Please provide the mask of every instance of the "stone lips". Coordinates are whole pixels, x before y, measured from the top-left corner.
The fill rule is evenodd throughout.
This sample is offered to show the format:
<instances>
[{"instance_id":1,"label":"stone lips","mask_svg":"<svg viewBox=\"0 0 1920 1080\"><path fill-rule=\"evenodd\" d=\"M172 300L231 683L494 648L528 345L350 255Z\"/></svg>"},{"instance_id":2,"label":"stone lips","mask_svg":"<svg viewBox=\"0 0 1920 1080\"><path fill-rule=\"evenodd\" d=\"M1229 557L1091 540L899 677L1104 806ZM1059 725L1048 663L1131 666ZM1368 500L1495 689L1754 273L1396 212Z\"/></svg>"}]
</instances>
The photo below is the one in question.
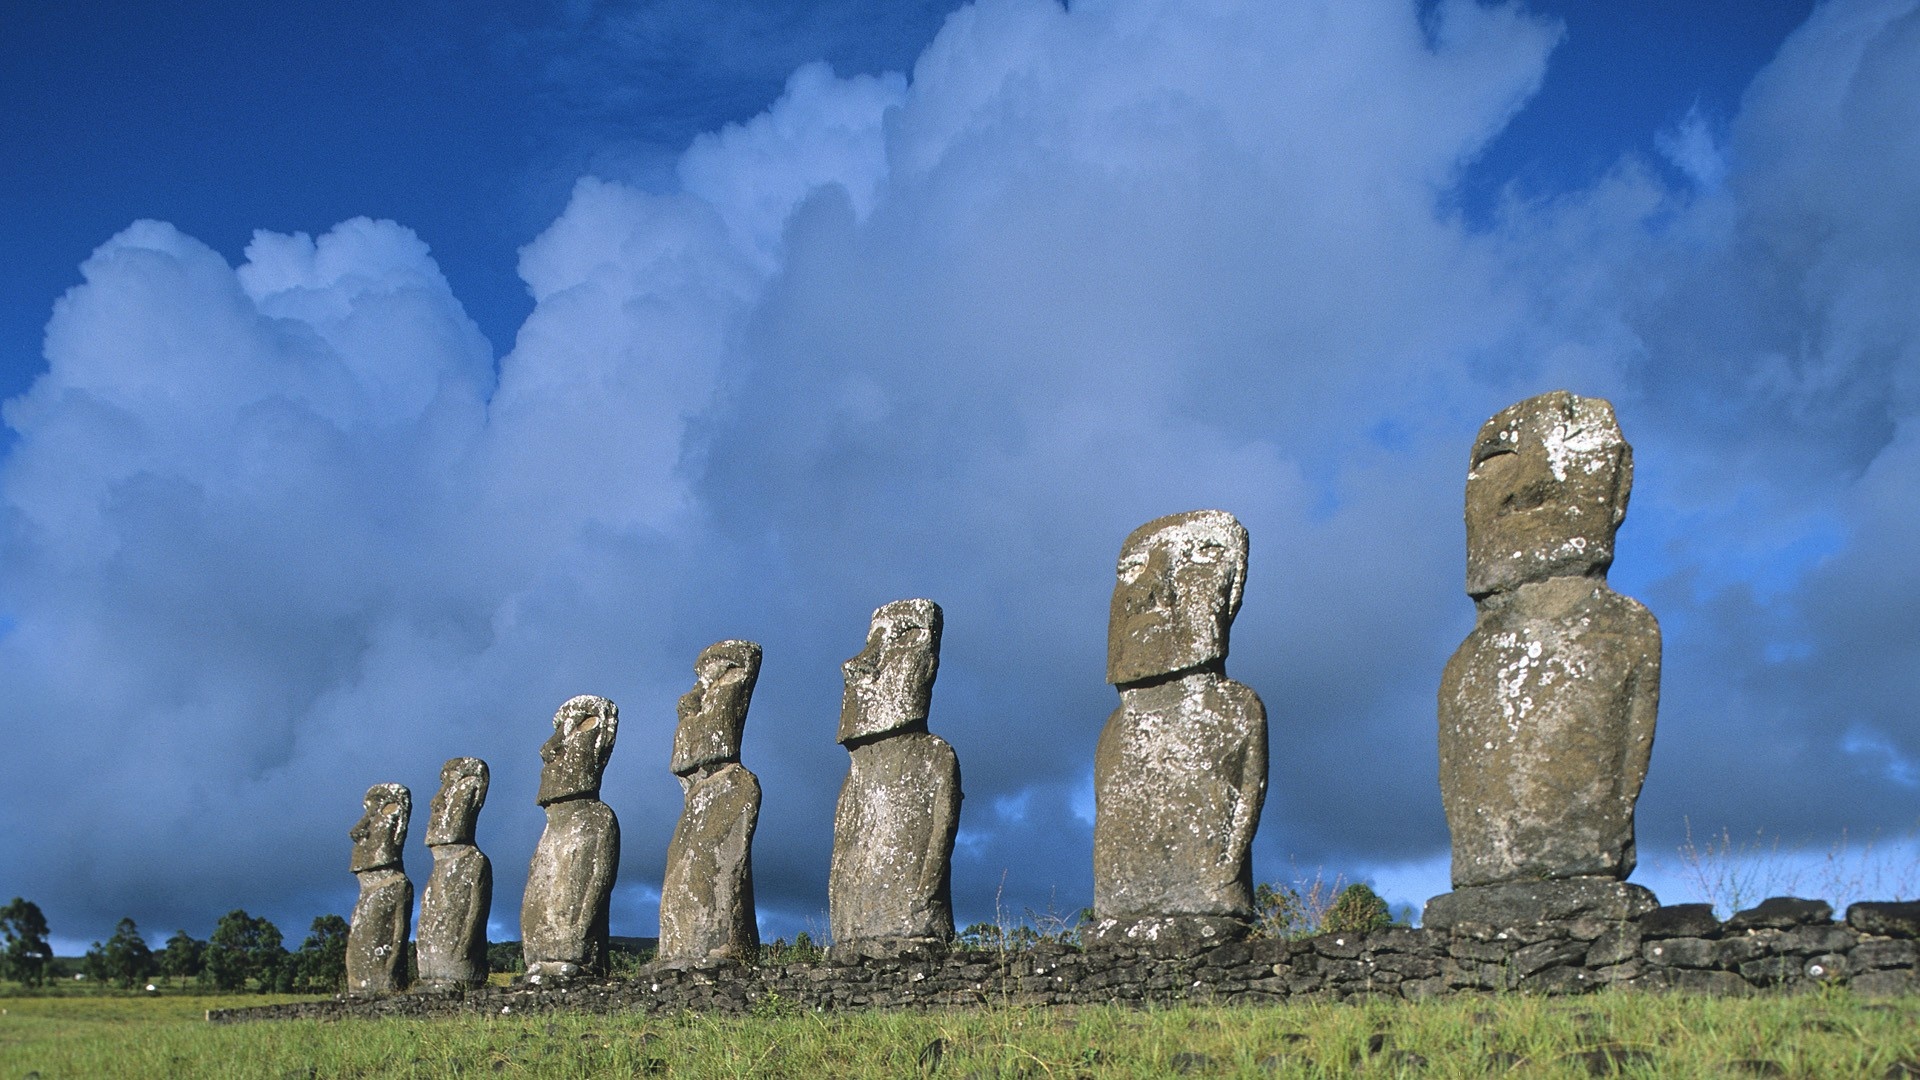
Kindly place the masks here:
<instances>
[{"instance_id":1,"label":"stone lips","mask_svg":"<svg viewBox=\"0 0 1920 1080\"><path fill-rule=\"evenodd\" d=\"M1268 763L1267 720L1258 694L1224 675L1230 629L1243 593L1248 556L1248 533L1232 515L1215 509L1158 518L1133 531L1122 545L1110 611L1108 679L1119 687L1121 703L1102 730L1095 757L1094 942L1110 945L1185 942L1191 947L1243 935L1253 915L1251 842L1265 798Z\"/></svg>"},{"instance_id":2,"label":"stone lips","mask_svg":"<svg viewBox=\"0 0 1920 1080\"><path fill-rule=\"evenodd\" d=\"M477 818L485 799L490 775L485 762L475 757L451 758L443 767L441 788L432 801L427 842L435 864L422 894L416 944L416 961L420 983L434 987L475 987L485 984L488 971L486 926L492 899L491 861L473 843Z\"/></svg>"},{"instance_id":3,"label":"stone lips","mask_svg":"<svg viewBox=\"0 0 1920 1080\"><path fill-rule=\"evenodd\" d=\"M1468 589L1477 607L1476 626L1447 663L1438 696L1440 779L1453 845L1452 878L1457 889L1516 882L1596 877L1622 881L1635 866L1634 811L1650 759L1659 697L1661 642L1658 624L1643 606L1608 589L1604 577L1630 490L1633 458L1607 402L1555 391L1512 406L1487 422L1475 446L1467 485Z\"/></svg>"},{"instance_id":4,"label":"stone lips","mask_svg":"<svg viewBox=\"0 0 1920 1080\"><path fill-rule=\"evenodd\" d=\"M947 941L954 936L951 896L951 857L963 793L957 757L950 745L935 735L923 731L898 733L852 747L851 767L837 802L829 888L830 928L836 949L867 941L908 940Z\"/></svg>"},{"instance_id":5,"label":"stone lips","mask_svg":"<svg viewBox=\"0 0 1920 1080\"><path fill-rule=\"evenodd\" d=\"M678 717L671 768L674 775L685 776L704 766L739 760L746 716L761 665L762 649L756 642L726 639L704 649L695 662L696 684L677 702Z\"/></svg>"},{"instance_id":6,"label":"stone lips","mask_svg":"<svg viewBox=\"0 0 1920 1080\"><path fill-rule=\"evenodd\" d=\"M928 715L933 684L937 676L944 614L938 604L928 599L912 599L890 602L874 611L864 649L843 664L845 684L837 741L845 744L922 724Z\"/></svg>"},{"instance_id":7,"label":"stone lips","mask_svg":"<svg viewBox=\"0 0 1920 1080\"><path fill-rule=\"evenodd\" d=\"M685 807L669 845L661 892L660 934L657 956L663 960L752 959L758 942L750 851L761 803L761 790L755 775L742 766L731 761L688 779Z\"/></svg>"}]
</instances>

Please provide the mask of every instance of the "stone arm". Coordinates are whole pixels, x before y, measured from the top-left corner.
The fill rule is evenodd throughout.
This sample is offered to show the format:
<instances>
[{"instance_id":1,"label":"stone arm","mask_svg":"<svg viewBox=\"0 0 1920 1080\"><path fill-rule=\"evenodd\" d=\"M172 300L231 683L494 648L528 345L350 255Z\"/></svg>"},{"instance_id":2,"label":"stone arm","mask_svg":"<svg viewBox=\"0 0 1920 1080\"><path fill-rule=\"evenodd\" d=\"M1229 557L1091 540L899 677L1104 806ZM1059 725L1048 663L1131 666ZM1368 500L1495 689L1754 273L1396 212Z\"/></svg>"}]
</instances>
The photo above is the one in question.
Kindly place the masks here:
<instances>
[{"instance_id":1,"label":"stone arm","mask_svg":"<svg viewBox=\"0 0 1920 1080\"><path fill-rule=\"evenodd\" d=\"M957 756L948 743L934 735L941 766L933 777L934 790L930 792L933 814L928 831L928 846L920 863L921 873L918 896L946 896L942 878L950 876L950 860L957 833L959 809L963 796Z\"/></svg>"},{"instance_id":2,"label":"stone arm","mask_svg":"<svg viewBox=\"0 0 1920 1080\"><path fill-rule=\"evenodd\" d=\"M1257 829L1265 798L1269 758L1267 724L1264 706L1256 692L1242 684L1230 682L1234 700L1242 715L1245 738L1238 776L1232 779L1238 795L1233 805L1227 851L1230 858L1245 859Z\"/></svg>"},{"instance_id":3,"label":"stone arm","mask_svg":"<svg viewBox=\"0 0 1920 1080\"><path fill-rule=\"evenodd\" d=\"M1662 641L1658 624L1652 614L1641 607L1640 611L1644 624L1638 635L1644 644L1641 653L1628 677L1628 738L1623 750L1622 768L1616 773L1630 789L1623 789L1620 794L1630 802L1637 800L1648 768L1654 739L1661 683Z\"/></svg>"}]
</instances>

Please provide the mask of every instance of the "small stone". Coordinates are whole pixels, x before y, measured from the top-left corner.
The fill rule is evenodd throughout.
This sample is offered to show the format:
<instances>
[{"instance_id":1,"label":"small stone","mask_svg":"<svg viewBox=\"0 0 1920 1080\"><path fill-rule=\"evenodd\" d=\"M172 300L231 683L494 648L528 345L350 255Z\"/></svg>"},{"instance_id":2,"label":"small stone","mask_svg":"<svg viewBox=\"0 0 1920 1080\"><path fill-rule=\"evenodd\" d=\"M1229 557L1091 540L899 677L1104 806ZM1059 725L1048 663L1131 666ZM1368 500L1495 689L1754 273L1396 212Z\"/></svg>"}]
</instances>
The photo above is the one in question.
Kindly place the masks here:
<instances>
[{"instance_id":1,"label":"small stone","mask_svg":"<svg viewBox=\"0 0 1920 1080\"><path fill-rule=\"evenodd\" d=\"M1655 1061L1654 1054L1642 1049L1613 1046L1608 1046L1579 1051L1567 1055L1562 1060L1572 1065L1585 1067L1589 1075L1598 1076L1612 1075L1630 1070L1652 1071Z\"/></svg>"},{"instance_id":2,"label":"small stone","mask_svg":"<svg viewBox=\"0 0 1920 1080\"><path fill-rule=\"evenodd\" d=\"M1789 929L1803 925L1830 922L1832 914L1832 906L1824 901L1785 897L1773 897L1765 900L1755 907L1735 913L1727 922L1724 929L1729 933L1758 929Z\"/></svg>"},{"instance_id":3,"label":"small stone","mask_svg":"<svg viewBox=\"0 0 1920 1080\"><path fill-rule=\"evenodd\" d=\"M1920 938L1920 901L1902 902L1858 902L1849 907L1846 914L1846 923L1858 931L1885 937Z\"/></svg>"},{"instance_id":4,"label":"small stone","mask_svg":"<svg viewBox=\"0 0 1920 1080\"><path fill-rule=\"evenodd\" d=\"M1177 1052L1169 1060L1169 1065L1175 1073L1185 1074L1211 1068L1214 1063L1213 1059L1206 1054L1194 1052Z\"/></svg>"},{"instance_id":5,"label":"small stone","mask_svg":"<svg viewBox=\"0 0 1920 1080\"><path fill-rule=\"evenodd\" d=\"M390 994L406 988L405 960L413 903L413 889L401 863L411 812L410 790L396 782L370 786L363 799L363 815L350 832L353 847L350 868L359 882L359 894L350 919L346 959L347 991L352 995Z\"/></svg>"},{"instance_id":6,"label":"small stone","mask_svg":"<svg viewBox=\"0 0 1920 1080\"><path fill-rule=\"evenodd\" d=\"M1714 916L1712 904L1697 903L1691 904L1664 905L1638 917L1636 922L1642 936L1649 939L1683 937L1709 938L1718 936L1722 923Z\"/></svg>"},{"instance_id":7,"label":"small stone","mask_svg":"<svg viewBox=\"0 0 1920 1080\"><path fill-rule=\"evenodd\" d=\"M1095 754L1094 907L1098 919L1089 940L1102 945L1137 943L1144 939L1241 937L1254 915L1250 847L1267 791L1267 714L1256 692L1225 675L1230 628L1240 606L1247 569L1248 538L1244 526L1223 510L1201 510L1154 519L1134 530L1122 544L1110 609L1107 676L1122 698L1101 732ZM1191 931L1161 925L1179 919L1199 920Z\"/></svg>"}]
</instances>

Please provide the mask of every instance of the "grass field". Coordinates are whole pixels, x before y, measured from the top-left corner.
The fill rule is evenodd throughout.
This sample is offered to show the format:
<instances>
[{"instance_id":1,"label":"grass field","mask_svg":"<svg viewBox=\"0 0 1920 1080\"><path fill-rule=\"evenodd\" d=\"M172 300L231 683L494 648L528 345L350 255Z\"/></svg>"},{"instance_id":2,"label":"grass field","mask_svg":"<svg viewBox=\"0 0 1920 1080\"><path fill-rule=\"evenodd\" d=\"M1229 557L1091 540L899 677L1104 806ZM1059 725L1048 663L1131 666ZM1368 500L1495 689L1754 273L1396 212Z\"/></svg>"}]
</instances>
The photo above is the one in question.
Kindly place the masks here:
<instances>
[{"instance_id":1,"label":"grass field","mask_svg":"<svg viewBox=\"0 0 1920 1080\"><path fill-rule=\"evenodd\" d=\"M1303 1005L1256 1009L1189 1007L1142 1011L1108 1007L1046 1010L1009 1007L942 1013L815 1015L773 1004L751 1019L561 1016L208 1025L204 1009L290 1000L270 997L11 997L0 1002L0 1080L112 1077L263 1077L278 1080L341 1077L953 1077L1234 1077L1425 1076L1861 1077L1920 1076L1920 999L1862 1003L1843 992L1790 998L1711 1000L1628 994L1552 999L1524 997L1465 998L1422 1004Z\"/></svg>"}]
</instances>

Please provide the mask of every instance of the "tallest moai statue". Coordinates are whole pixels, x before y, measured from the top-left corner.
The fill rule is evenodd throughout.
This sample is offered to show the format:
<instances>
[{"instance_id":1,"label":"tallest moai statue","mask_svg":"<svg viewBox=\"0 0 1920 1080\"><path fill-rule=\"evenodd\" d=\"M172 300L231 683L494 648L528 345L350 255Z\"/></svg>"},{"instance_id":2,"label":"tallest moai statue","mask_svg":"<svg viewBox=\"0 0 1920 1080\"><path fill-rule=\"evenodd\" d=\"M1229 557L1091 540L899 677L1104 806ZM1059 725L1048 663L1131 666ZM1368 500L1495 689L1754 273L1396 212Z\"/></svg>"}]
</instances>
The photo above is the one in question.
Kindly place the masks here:
<instances>
[{"instance_id":1,"label":"tallest moai statue","mask_svg":"<svg viewBox=\"0 0 1920 1080\"><path fill-rule=\"evenodd\" d=\"M1462 921L1512 924L1587 915L1624 919L1654 906L1651 892L1623 883L1635 865L1634 808L1648 767L1658 701L1661 641L1656 621L1643 605L1610 589L1605 579L1632 482L1632 454L1607 401L1556 391L1513 405L1486 422L1473 448L1466 489L1467 589L1477 607L1477 624L1446 665L1439 694L1440 781L1452 838L1452 892L1432 900L1424 922L1438 929Z\"/></svg>"}]
</instances>

